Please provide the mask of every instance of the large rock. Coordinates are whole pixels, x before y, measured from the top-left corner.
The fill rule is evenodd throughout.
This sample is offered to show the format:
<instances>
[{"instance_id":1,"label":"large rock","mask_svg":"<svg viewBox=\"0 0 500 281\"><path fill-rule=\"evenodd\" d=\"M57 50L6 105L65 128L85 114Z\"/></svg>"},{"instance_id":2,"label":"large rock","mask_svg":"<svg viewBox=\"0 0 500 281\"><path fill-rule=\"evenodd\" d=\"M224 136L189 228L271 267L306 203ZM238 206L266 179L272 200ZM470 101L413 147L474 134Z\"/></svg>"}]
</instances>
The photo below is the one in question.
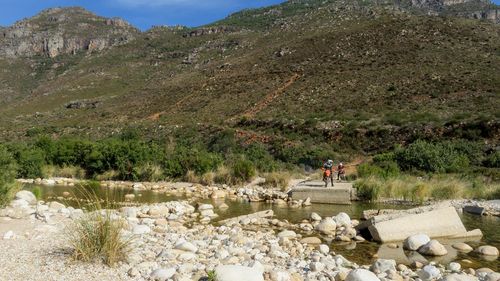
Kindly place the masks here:
<instances>
[{"instance_id":1,"label":"large rock","mask_svg":"<svg viewBox=\"0 0 500 281\"><path fill-rule=\"evenodd\" d=\"M438 206L422 207L391 214L376 216L365 222L358 227L359 230L367 227L374 240L380 242L402 241L410 236L424 233L431 237L451 237L455 238L468 237L482 235L480 231L472 232L467 232L455 208L451 206L447 207L440 205Z\"/></svg>"},{"instance_id":2,"label":"large rock","mask_svg":"<svg viewBox=\"0 0 500 281\"><path fill-rule=\"evenodd\" d=\"M135 227L134 225L132 232L136 235L140 235L144 234L149 233L151 232L151 228L149 226L145 225L136 225Z\"/></svg>"},{"instance_id":3,"label":"large rock","mask_svg":"<svg viewBox=\"0 0 500 281\"><path fill-rule=\"evenodd\" d=\"M346 281L380 281L380 279L372 272L365 269L354 269L356 270L352 270L347 276L345 280Z\"/></svg>"},{"instance_id":4,"label":"large rock","mask_svg":"<svg viewBox=\"0 0 500 281\"><path fill-rule=\"evenodd\" d=\"M318 245L322 243L321 239L317 237L307 237L302 239L301 238L300 243L308 244L317 245Z\"/></svg>"},{"instance_id":5,"label":"large rock","mask_svg":"<svg viewBox=\"0 0 500 281\"><path fill-rule=\"evenodd\" d=\"M216 280L219 281L264 281L263 274L261 270L254 268L246 267L238 265L222 265L215 268Z\"/></svg>"},{"instance_id":6,"label":"large rock","mask_svg":"<svg viewBox=\"0 0 500 281\"><path fill-rule=\"evenodd\" d=\"M17 192L15 196L16 199L20 199L24 200L30 204L31 205L32 205L36 204L37 200L35 196L32 192L24 190Z\"/></svg>"},{"instance_id":7,"label":"large rock","mask_svg":"<svg viewBox=\"0 0 500 281\"><path fill-rule=\"evenodd\" d=\"M439 270L439 269L432 265L427 265L417 272L418 276L424 281L427 281L439 278L441 274L441 273Z\"/></svg>"},{"instance_id":8,"label":"large rock","mask_svg":"<svg viewBox=\"0 0 500 281\"><path fill-rule=\"evenodd\" d=\"M58 211L66 207L64 204L54 201L49 203L49 207L50 209Z\"/></svg>"},{"instance_id":9,"label":"large rock","mask_svg":"<svg viewBox=\"0 0 500 281\"><path fill-rule=\"evenodd\" d=\"M418 235L413 235L406 238L403 244L404 249L416 251L414 250L417 250L422 246L428 243L430 240L429 236L425 234L416 234Z\"/></svg>"},{"instance_id":10,"label":"large rock","mask_svg":"<svg viewBox=\"0 0 500 281\"><path fill-rule=\"evenodd\" d=\"M244 215L224 220L219 222L219 224L224 225L231 225L236 224L242 221L248 220L249 221L256 219L258 220L264 218L269 218L274 216L274 212L271 210L265 210L267 211L262 211L247 215Z\"/></svg>"},{"instance_id":11,"label":"large rock","mask_svg":"<svg viewBox=\"0 0 500 281\"><path fill-rule=\"evenodd\" d=\"M287 238L292 239L297 237L297 235L294 231L288 230L284 230L276 235L278 236L276 237L283 238Z\"/></svg>"},{"instance_id":12,"label":"large rock","mask_svg":"<svg viewBox=\"0 0 500 281\"><path fill-rule=\"evenodd\" d=\"M432 256L443 256L447 254L448 252L446 249L439 241L435 240L431 240L426 244L419 248L418 252L423 255Z\"/></svg>"},{"instance_id":13,"label":"large rock","mask_svg":"<svg viewBox=\"0 0 500 281\"><path fill-rule=\"evenodd\" d=\"M462 242L457 242L459 243L455 243L451 246L455 249L459 251L468 253L469 252L473 251L473 248L467 244Z\"/></svg>"},{"instance_id":14,"label":"large rock","mask_svg":"<svg viewBox=\"0 0 500 281\"><path fill-rule=\"evenodd\" d=\"M185 241L180 241L182 242L177 243L175 247L175 249L181 250L184 251L192 252L194 253L198 251L198 249L196 246L189 242Z\"/></svg>"},{"instance_id":15,"label":"large rock","mask_svg":"<svg viewBox=\"0 0 500 281\"><path fill-rule=\"evenodd\" d=\"M337 226L351 226L351 220L348 214L341 212L334 217L334 221L336 222Z\"/></svg>"},{"instance_id":16,"label":"large rock","mask_svg":"<svg viewBox=\"0 0 500 281\"><path fill-rule=\"evenodd\" d=\"M330 217L325 217L315 228L315 230L325 235L335 235L336 225L335 221Z\"/></svg>"},{"instance_id":17,"label":"large rock","mask_svg":"<svg viewBox=\"0 0 500 281\"><path fill-rule=\"evenodd\" d=\"M476 249L476 252L483 255L490 256L497 256L499 255L499 251L496 247L485 245L486 246L481 246Z\"/></svg>"},{"instance_id":18,"label":"large rock","mask_svg":"<svg viewBox=\"0 0 500 281\"><path fill-rule=\"evenodd\" d=\"M383 259L379 259L373 263L370 268L370 270L377 274L383 273L389 271L395 271L396 269L396 261L394 260Z\"/></svg>"},{"instance_id":19,"label":"large rock","mask_svg":"<svg viewBox=\"0 0 500 281\"><path fill-rule=\"evenodd\" d=\"M152 272L150 276L150 279L156 281L166 281L169 279L176 273L176 269L174 268L169 268L167 269L157 269Z\"/></svg>"},{"instance_id":20,"label":"large rock","mask_svg":"<svg viewBox=\"0 0 500 281\"><path fill-rule=\"evenodd\" d=\"M292 281L292 278L288 272L284 271L277 271L273 270L270 274L270 277L271 281Z\"/></svg>"},{"instance_id":21,"label":"large rock","mask_svg":"<svg viewBox=\"0 0 500 281\"><path fill-rule=\"evenodd\" d=\"M321 221L322 219L320 215L314 212L312 214L311 212L310 219L313 221Z\"/></svg>"}]
</instances>

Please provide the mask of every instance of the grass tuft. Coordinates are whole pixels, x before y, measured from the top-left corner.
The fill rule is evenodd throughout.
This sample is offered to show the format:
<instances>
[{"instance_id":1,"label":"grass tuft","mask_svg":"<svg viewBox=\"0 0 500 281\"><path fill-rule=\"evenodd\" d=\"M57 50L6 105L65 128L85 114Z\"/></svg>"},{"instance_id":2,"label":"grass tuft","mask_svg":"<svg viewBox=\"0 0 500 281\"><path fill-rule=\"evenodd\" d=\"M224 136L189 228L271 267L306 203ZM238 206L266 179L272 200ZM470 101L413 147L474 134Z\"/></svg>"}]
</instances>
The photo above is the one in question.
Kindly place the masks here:
<instances>
[{"instance_id":1,"label":"grass tuft","mask_svg":"<svg viewBox=\"0 0 500 281\"><path fill-rule=\"evenodd\" d=\"M101 261L107 265L112 266L125 259L130 249L130 244L131 240L122 235L122 230L124 226L124 221L114 216L112 211L103 207L104 206L111 206L111 202L105 201L105 205L101 204L101 201L94 192L87 189L82 190L91 203L88 207L91 211L86 213L76 220L68 227L67 232L68 241L73 251L73 257L77 260L86 262Z\"/></svg>"}]
</instances>

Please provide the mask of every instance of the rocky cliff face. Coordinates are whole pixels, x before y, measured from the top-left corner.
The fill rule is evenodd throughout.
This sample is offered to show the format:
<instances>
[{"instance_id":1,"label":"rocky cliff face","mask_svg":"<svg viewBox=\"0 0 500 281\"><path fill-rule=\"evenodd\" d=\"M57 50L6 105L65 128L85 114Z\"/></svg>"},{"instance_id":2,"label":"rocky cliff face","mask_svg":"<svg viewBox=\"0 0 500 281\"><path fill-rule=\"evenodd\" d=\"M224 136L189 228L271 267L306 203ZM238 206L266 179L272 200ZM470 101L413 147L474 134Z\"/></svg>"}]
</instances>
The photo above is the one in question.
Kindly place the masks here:
<instances>
[{"instance_id":1,"label":"rocky cliff face","mask_svg":"<svg viewBox=\"0 0 500 281\"><path fill-rule=\"evenodd\" d=\"M4 28L0 28L0 56L13 58L14 57L23 57L42 56L55 57L62 54L74 54L81 51L92 52L103 50L108 47L124 43L130 41L137 35L139 31L123 20L116 18L110 19L99 17L81 8L55 8L46 10L32 18L19 21L12 26Z\"/></svg>"}]
</instances>

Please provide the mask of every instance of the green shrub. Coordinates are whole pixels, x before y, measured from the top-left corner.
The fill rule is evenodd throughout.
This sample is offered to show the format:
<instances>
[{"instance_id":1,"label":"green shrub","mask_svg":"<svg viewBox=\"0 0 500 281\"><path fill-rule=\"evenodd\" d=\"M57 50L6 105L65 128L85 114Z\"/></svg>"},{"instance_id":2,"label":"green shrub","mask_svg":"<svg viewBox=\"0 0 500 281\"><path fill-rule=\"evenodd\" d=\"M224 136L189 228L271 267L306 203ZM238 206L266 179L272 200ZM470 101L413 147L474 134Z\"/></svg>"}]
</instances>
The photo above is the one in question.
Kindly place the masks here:
<instances>
[{"instance_id":1,"label":"green shrub","mask_svg":"<svg viewBox=\"0 0 500 281\"><path fill-rule=\"evenodd\" d=\"M232 174L235 179L239 181L246 182L250 181L256 175L256 171L254 166L252 162L248 160L243 157L239 157L233 164L232 169Z\"/></svg>"},{"instance_id":2,"label":"green shrub","mask_svg":"<svg viewBox=\"0 0 500 281\"><path fill-rule=\"evenodd\" d=\"M35 196L37 200L41 200L42 198L42 191L40 187L36 186L31 190L32 192Z\"/></svg>"},{"instance_id":3,"label":"green shrub","mask_svg":"<svg viewBox=\"0 0 500 281\"><path fill-rule=\"evenodd\" d=\"M385 161L381 162L376 162L376 164L364 163L359 165L357 169L358 175L360 177L368 177L373 176L385 178L395 177L400 174L399 167L396 162L390 161Z\"/></svg>"},{"instance_id":4,"label":"green shrub","mask_svg":"<svg viewBox=\"0 0 500 281\"><path fill-rule=\"evenodd\" d=\"M484 166L492 168L500 168L500 151L497 150L489 155L487 157L484 162Z\"/></svg>"},{"instance_id":5,"label":"green shrub","mask_svg":"<svg viewBox=\"0 0 500 281\"><path fill-rule=\"evenodd\" d=\"M0 208L2 208L11 201L15 194L20 188L19 184L15 183L15 179L17 172L17 166L13 156L4 146L0 145Z\"/></svg>"},{"instance_id":6,"label":"green shrub","mask_svg":"<svg viewBox=\"0 0 500 281\"><path fill-rule=\"evenodd\" d=\"M395 158L399 166L404 170L420 170L428 172L457 172L466 170L469 166L469 160L466 155L461 153L451 145L443 144L435 144L422 141L417 141L405 148L400 148L395 151Z\"/></svg>"},{"instance_id":7,"label":"green shrub","mask_svg":"<svg viewBox=\"0 0 500 281\"><path fill-rule=\"evenodd\" d=\"M16 146L14 149L14 156L18 165L18 170L17 176L21 178L31 178L31 179L43 177L43 173L42 169L45 164L45 156L43 151L37 148L31 148L25 145L20 146Z\"/></svg>"},{"instance_id":8,"label":"green shrub","mask_svg":"<svg viewBox=\"0 0 500 281\"><path fill-rule=\"evenodd\" d=\"M357 190L357 194L359 198L366 200L372 201L376 201L380 199L381 195L382 187L383 189L382 184L380 180L374 177L367 177L369 178L365 178L357 180L354 184L354 186Z\"/></svg>"}]
</instances>

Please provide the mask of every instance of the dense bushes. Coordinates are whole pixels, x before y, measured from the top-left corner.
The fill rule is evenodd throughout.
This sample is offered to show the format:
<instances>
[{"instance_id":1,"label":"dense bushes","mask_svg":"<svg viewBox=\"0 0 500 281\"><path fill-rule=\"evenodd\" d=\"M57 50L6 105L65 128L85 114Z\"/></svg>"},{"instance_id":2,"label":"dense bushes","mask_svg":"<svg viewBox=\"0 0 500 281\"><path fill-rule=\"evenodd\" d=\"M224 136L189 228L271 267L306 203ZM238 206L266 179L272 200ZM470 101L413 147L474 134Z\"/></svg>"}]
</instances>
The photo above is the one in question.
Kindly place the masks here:
<instances>
[{"instance_id":1,"label":"dense bushes","mask_svg":"<svg viewBox=\"0 0 500 281\"><path fill-rule=\"evenodd\" d=\"M440 200L458 198L495 198L500 192L499 184L485 182L485 173L480 172L481 177L475 176L472 171L481 171L487 169L479 167L482 163L487 167L495 168L498 162L497 152L491 153L484 152L482 147L479 143L460 141L450 141L439 143L432 143L421 141L417 141L406 147L398 147L392 152L376 155L371 163L363 163L358 168L358 176L362 178L356 182L359 195L363 198L369 200L377 200L382 197L389 198L396 198L420 202L430 199ZM452 173L460 175L465 178L459 179L452 175L439 176L444 173ZM403 175L399 170L407 172ZM411 174L418 175L419 177L409 175Z\"/></svg>"},{"instance_id":2,"label":"dense bushes","mask_svg":"<svg viewBox=\"0 0 500 281\"><path fill-rule=\"evenodd\" d=\"M4 147L0 145L0 208L5 206L12 198L17 188L16 184L14 182L17 168L13 157L11 153Z\"/></svg>"},{"instance_id":3,"label":"dense bushes","mask_svg":"<svg viewBox=\"0 0 500 281\"><path fill-rule=\"evenodd\" d=\"M73 138L54 139L43 136L32 142L19 144L10 143L5 146L19 165L15 176L22 178L32 178L58 176L71 177L84 177L105 180L119 180L154 181L185 178L189 170L190 177L203 178L203 182L212 182L218 180L227 179L233 182L247 181L254 177L257 170L268 172L277 170L280 165L263 145L249 145L245 147L237 147L232 141L222 140L206 146L200 143L189 142L184 139L176 143L168 143L163 145L160 141L145 141L133 136L111 138L95 141ZM225 164L229 169L227 175L214 173ZM232 147L224 149L225 144ZM210 146L215 150L209 151Z\"/></svg>"},{"instance_id":4,"label":"dense bushes","mask_svg":"<svg viewBox=\"0 0 500 281\"><path fill-rule=\"evenodd\" d=\"M452 143L430 143L422 141L418 141L405 148L396 149L394 156L394 159L403 170L419 170L429 172L435 172L439 173L448 172L461 172L469 168L470 160L474 160L475 153L471 151L465 151L461 145L457 146Z\"/></svg>"}]
</instances>

